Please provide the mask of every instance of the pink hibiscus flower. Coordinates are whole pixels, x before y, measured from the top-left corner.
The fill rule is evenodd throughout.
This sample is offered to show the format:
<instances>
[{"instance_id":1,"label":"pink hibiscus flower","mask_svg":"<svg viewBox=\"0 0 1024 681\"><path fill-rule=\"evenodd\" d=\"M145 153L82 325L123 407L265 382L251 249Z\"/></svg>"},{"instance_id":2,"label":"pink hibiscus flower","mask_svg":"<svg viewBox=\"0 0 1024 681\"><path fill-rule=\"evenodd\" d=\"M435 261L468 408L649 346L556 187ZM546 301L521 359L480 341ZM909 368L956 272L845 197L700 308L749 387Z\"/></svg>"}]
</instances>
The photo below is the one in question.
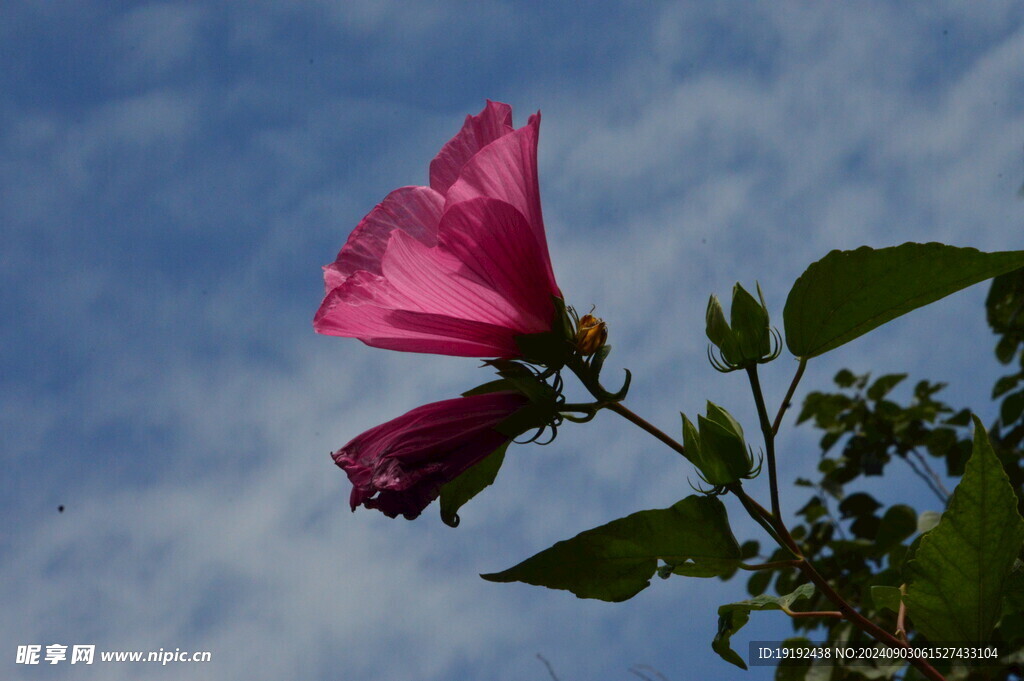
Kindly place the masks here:
<instances>
[{"instance_id":1,"label":"pink hibiscus flower","mask_svg":"<svg viewBox=\"0 0 1024 681\"><path fill-rule=\"evenodd\" d=\"M472 357L519 357L515 336L551 331L555 313L552 297L562 297L553 274L542 220L537 171L537 149L540 113L531 116L526 126L513 130L510 106L489 100L480 115L468 116L462 130L444 146L430 164L430 187L412 186L394 190L358 224L334 262L324 268L326 294L313 322L318 333L358 338L372 347Z\"/></svg>"},{"instance_id":2,"label":"pink hibiscus flower","mask_svg":"<svg viewBox=\"0 0 1024 681\"><path fill-rule=\"evenodd\" d=\"M497 392L463 397L424 405L361 434L332 455L336 464L345 470L353 486L349 502L353 511L359 505L378 509L391 518L401 514L412 520L439 495L442 486L485 458L512 437L495 428L528 403L527 397L515 392Z\"/></svg>"}]
</instances>

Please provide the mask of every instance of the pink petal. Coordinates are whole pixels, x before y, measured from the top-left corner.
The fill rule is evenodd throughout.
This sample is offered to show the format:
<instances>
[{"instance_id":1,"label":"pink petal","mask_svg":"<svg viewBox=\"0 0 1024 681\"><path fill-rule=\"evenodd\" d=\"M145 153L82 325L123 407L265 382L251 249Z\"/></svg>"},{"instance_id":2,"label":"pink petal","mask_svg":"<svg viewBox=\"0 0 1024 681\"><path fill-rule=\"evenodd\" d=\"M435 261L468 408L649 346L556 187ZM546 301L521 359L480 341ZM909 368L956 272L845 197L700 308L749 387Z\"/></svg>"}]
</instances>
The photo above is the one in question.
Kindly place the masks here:
<instances>
[{"instance_id":1,"label":"pink petal","mask_svg":"<svg viewBox=\"0 0 1024 681\"><path fill-rule=\"evenodd\" d=\"M517 316L512 328L521 333L536 333L550 330L554 313L552 297L561 295L549 272L550 265L546 252L537 241L534 232L521 212L508 203L490 198L476 198L455 205L445 212L438 228L439 246L453 254L463 265L462 275L467 278L475 278L510 302Z\"/></svg>"},{"instance_id":2,"label":"pink petal","mask_svg":"<svg viewBox=\"0 0 1024 681\"><path fill-rule=\"evenodd\" d=\"M360 282L354 276L327 295L314 319L314 329L320 334L354 337L373 347L413 352L433 353L469 357L509 357L518 354L512 334L507 328L477 321L457 319L443 315L382 307L379 301L386 301L389 291L386 287L365 290L354 287Z\"/></svg>"},{"instance_id":3,"label":"pink petal","mask_svg":"<svg viewBox=\"0 0 1024 681\"><path fill-rule=\"evenodd\" d=\"M415 518L439 494L441 487L484 458L508 440L508 436L495 430L496 426L527 403L526 398L518 393L502 392L465 397L424 405L361 434L333 454L334 462L345 470L353 486L349 502L353 510L360 504L380 510L392 518L400 514L410 519Z\"/></svg>"},{"instance_id":4,"label":"pink petal","mask_svg":"<svg viewBox=\"0 0 1024 681\"><path fill-rule=\"evenodd\" d=\"M502 200L518 209L527 220L543 253L549 281L555 281L549 257L541 209L537 167L537 147L539 136L540 112L529 118L528 124L502 137L483 148L463 166L459 178L449 189L445 197L445 210L460 202L479 197L488 197Z\"/></svg>"},{"instance_id":5,"label":"pink petal","mask_svg":"<svg viewBox=\"0 0 1024 681\"><path fill-rule=\"evenodd\" d=\"M485 106L478 116L467 116L462 129L441 150L430 164L430 187L443 194L458 178L461 170L468 160L489 143L513 131L511 109L509 105L488 100Z\"/></svg>"},{"instance_id":6,"label":"pink petal","mask_svg":"<svg viewBox=\"0 0 1024 681\"><path fill-rule=\"evenodd\" d=\"M472 272L453 254L441 247L430 248L404 234L396 233L392 238L382 263L383 273L397 294L405 296L408 302L400 306L405 309L446 315L461 319L479 321L515 329L520 315L514 305L500 293Z\"/></svg>"},{"instance_id":7,"label":"pink petal","mask_svg":"<svg viewBox=\"0 0 1024 681\"><path fill-rule=\"evenodd\" d=\"M358 224L339 253L334 263L324 268L326 293L338 286L354 273L360 270L380 274L381 270L380 264L392 232L404 233L428 245L436 243L436 230L440 218L443 201L442 195L427 187L409 186L394 190Z\"/></svg>"}]
</instances>

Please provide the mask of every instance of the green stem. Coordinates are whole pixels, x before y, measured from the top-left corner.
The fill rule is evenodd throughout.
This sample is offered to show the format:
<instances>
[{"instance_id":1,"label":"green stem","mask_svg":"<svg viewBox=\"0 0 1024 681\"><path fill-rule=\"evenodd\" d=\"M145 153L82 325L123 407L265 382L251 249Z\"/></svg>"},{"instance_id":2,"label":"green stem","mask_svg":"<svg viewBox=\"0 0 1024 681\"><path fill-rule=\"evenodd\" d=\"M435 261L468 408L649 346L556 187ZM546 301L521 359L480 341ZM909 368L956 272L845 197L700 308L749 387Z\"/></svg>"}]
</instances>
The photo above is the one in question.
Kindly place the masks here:
<instances>
[{"instance_id":1,"label":"green stem","mask_svg":"<svg viewBox=\"0 0 1024 681\"><path fill-rule=\"evenodd\" d=\"M802 560L800 568L806 577L820 589L823 594L838 607L843 616L865 633L891 647L898 648L908 648L909 644L893 635L862 615L848 603L808 561ZM946 681L942 674L923 659L911 655L909 662L921 672L925 677L934 681Z\"/></svg>"},{"instance_id":2,"label":"green stem","mask_svg":"<svg viewBox=\"0 0 1024 681\"><path fill-rule=\"evenodd\" d=\"M737 481L726 488L738 498L750 517L760 524L779 546L788 550L798 560L803 558L799 547L783 523L775 518L771 513L745 492Z\"/></svg>"},{"instance_id":3,"label":"green stem","mask_svg":"<svg viewBox=\"0 0 1024 681\"><path fill-rule=\"evenodd\" d=\"M765 443L765 454L768 466L772 515L777 519L782 519L779 498L774 443L774 435L767 411L757 372L757 366L753 365L747 368L747 373L753 394Z\"/></svg>"},{"instance_id":4,"label":"green stem","mask_svg":"<svg viewBox=\"0 0 1024 681\"><path fill-rule=\"evenodd\" d=\"M794 554L795 560L782 562L799 568L807 578L819 588L824 595L838 607L842 616L870 636L892 647L907 647L908 644L886 631L854 609L802 555L798 546L786 527L778 511L777 487L774 472L774 434L768 421L763 399L755 369L750 374L766 441L766 452L770 450L769 469L772 480L773 507L774 513L767 510L746 494L738 482L726 487L738 497L750 516L764 528L780 546L789 550ZM619 402L607 402L600 405L617 413L655 437L680 454L686 455L684 446ZM923 659L914 658L909 661L927 678L933 681L947 681L940 673ZM815 616L833 616L835 615L815 612Z\"/></svg>"},{"instance_id":5,"label":"green stem","mask_svg":"<svg viewBox=\"0 0 1024 681\"><path fill-rule=\"evenodd\" d=\"M796 388L800 381L806 368L807 359L802 357L799 361L799 365L795 375L780 406L777 414L772 426L772 434L774 435L778 433L784 415L790 404Z\"/></svg>"},{"instance_id":6,"label":"green stem","mask_svg":"<svg viewBox=\"0 0 1024 681\"><path fill-rule=\"evenodd\" d=\"M782 607L783 612L793 618L826 618L845 619L843 613L838 611L793 611L788 608Z\"/></svg>"},{"instance_id":7,"label":"green stem","mask_svg":"<svg viewBox=\"0 0 1024 681\"><path fill-rule=\"evenodd\" d=\"M784 560L780 561L775 561L758 564L753 564L749 565L745 564L740 564L738 568L749 571L772 570L787 568L795 568L799 567L799 560Z\"/></svg>"},{"instance_id":8,"label":"green stem","mask_svg":"<svg viewBox=\"0 0 1024 681\"><path fill-rule=\"evenodd\" d=\"M617 401L603 405L606 408L622 416L642 429L646 431L680 454L686 456L685 448L681 444L653 425Z\"/></svg>"}]
</instances>

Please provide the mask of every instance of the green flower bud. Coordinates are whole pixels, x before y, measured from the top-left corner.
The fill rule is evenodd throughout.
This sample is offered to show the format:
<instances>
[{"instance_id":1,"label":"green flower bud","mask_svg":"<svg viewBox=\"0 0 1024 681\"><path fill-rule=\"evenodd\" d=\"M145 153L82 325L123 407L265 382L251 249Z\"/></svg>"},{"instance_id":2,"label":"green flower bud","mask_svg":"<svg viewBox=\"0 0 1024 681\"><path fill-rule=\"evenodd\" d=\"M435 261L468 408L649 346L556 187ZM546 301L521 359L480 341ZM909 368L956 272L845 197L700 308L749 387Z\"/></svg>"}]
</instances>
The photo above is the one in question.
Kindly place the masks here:
<instances>
[{"instance_id":1,"label":"green flower bud","mask_svg":"<svg viewBox=\"0 0 1024 681\"><path fill-rule=\"evenodd\" d=\"M762 291L758 283L759 300L755 298L738 283L733 288L731 324L726 322L723 309L716 296L711 295L706 314L706 333L709 339L719 351L719 359L714 358L709 347L709 356L716 369L726 372L774 360L782 349L776 332L772 329Z\"/></svg>"},{"instance_id":2,"label":"green flower bud","mask_svg":"<svg viewBox=\"0 0 1024 681\"><path fill-rule=\"evenodd\" d=\"M744 360L757 360L771 354L771 337L768 314L759 284L757 286L760 303L738 283L734 286L731 310L731 326L738 349Z\"/></svg>"},{"instance_id":3,"label":"green flower bud","mask_svg":"<svg viewBox=\"0 0 1024 681\"><path fill-rule=\"evenodd\" d=\"M707 405L707 417L698 415L698 428L683 414L683 442L687 457L698 469L704 481L716 488L728 485L741 479L755 477L759 470L745 443L742 427L727 411L709 401Z\"/></svg>"}]
</instances>

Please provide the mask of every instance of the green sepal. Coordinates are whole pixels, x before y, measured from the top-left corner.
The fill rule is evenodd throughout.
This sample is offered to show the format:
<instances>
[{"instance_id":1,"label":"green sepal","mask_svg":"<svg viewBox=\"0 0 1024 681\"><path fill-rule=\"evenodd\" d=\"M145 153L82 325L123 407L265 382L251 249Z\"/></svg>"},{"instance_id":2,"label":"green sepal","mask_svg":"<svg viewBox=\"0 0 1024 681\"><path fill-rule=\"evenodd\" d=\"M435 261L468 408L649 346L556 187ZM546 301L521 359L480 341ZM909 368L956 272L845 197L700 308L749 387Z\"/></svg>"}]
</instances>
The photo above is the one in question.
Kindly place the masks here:
<instances>
[{"instance_id":1,"label":"green sepal","mask_svg":"<svg viewBox=\"0 0 1024 681\"><path fill-rule=\"evenodd\" d=\"M514 340L523 360L529 363L543 365L557 370L566 364L573 351L575 332L574 324L563 299L552 295L554 312L550 331L516 336Z\"/></svg>"},{"instance_id":2,"label":"green sepal","mask_svg":"<svg viewBox=\"0 0 1024 681\"><path fill-rule=\"evenodd\" d=\"M710 401L706 401L706 407L707 419L719 425L742 443L744 440L744 434L741 426L726 410Z\"/></svg>"},{"instance_id":3,"label":"green sepal","mask_svg":"<svg viewBox=\"0 0 1024 681\"><path fill-rule=\"evenodd\" d=\"M493 428L500 433L511 439L515 439L528 431L546 426L556 419L557 412L552 405L531 403L522 407L499 423Z\"/></svg>"},{"instance_id":4,"label":"green sepal","mask_svg":"<svg viewBox=\"0 0 1024 681\"><path fill-rule=\"evenodd\" d=\"M511 441L507 441L492 453L441 488L439 504L441 519L447 525L454 528L458 526L460 522L458 512L461 507L485 488L493 483L503 462L506 451Z\"/></svg>"},{"instance_id":5,"label":"green sepal","mask_svg":"<svg viewBox=\"0 0 1024 681\"><path fill-rule=\"evenodd\" d=\"M701 464L701 442L698 430L685 414L681 414L683 425L683 434L684 456L695 466L700 470Z\"/></svg>"},{"instance_id":6,"label":"green sepal","mask_svg":"<svg viewBox=\"0 0 1024 681\"><path fill-rule=\"evenodd\" d=\"M708 400L707 405L707 416L698 415L698 424L697 428L683 413L683 442L686 457L696 466L705 482L717 488L733 483L742 478L749 478L756 474L756 468L745 443L742 427L728 412Z\"/></svg>"},{"instance_id":7,"label":"green sepal","mask_svg":"<svg viewBox=\"0 0 1024 681\"><path fill-rule=\"evenodd\" d=\"M570 345L574 342L576 330L574 322L563 299L557 296L552 296L552 300L555 310L554 320L552 326L552 330L560 335Z\"/></svg>"},{"instance_id":8,"label":"green sepal","mask_svg":"<svg viewBox=\"0 0 1024 681\"><path fill-rule=\"evenodd\" d=\"M761 301L757 300L738 283L734 285L731 309L731 327L737 348L743 361L756 360L771 354L771 340L769 316L763 301L763 294L758 283L757 288Z\"/></svg>"},{"instance_id":9,"label":"green sepal","mask_svg":"<svg viewBox=\"0 0 1024 681\"><path fill-rule=\"evenodd\" d=\"M737 481L750 472L751 467L744 441L736 437L735 433L718 423L698 414L698 424L701 440L701 465L703 474L710 484L718 486L727 485Z\"/></svg>"},{"instance_id":10,"label":"green sepal","mask_svg":"<svg viewBox=\"0 0 1024 681\"><path fill-rule=\"evenodd\" d=\"M495 367L503 380L507 381L510 388L520 392L534 403L546 405L553 405L558 396L552 387L537 377L533 370L516 361L503 359L487 360L485 364Z\"/></svg>"},{"instance_id":11,"label":"green sepal","mask_svg":"<svg viewBox=\"0 0 1024 681\"><path fill-rule=\"evenodd\" d=\"M560 333L553 331L548 331L534 334L526 334L515 336L514 340L523 360L533 364L543 365L552 368L559 368L565 364L571 352L571 346L567 343Z\"/></svg>"},{"instance_id":12,"label":"green sepal","mask_svg":"<svg viewBox=\"0 0 1024 681\"><path fill-rule=\"evenodd\" d=\"M611 351L611 345L605 344L592 356L589 362L591 370L594 374L599 376L605 362Z\"/></svg>"},{"instance_id":13,"label":"green sepal","mask_svg":"<svg viewBox=\"0 0 1024 681\"><path fill-rule=\"evenodd\" d=\"M477 395L487 394L506 391L514 391L516 388L513 383L506 379L495 379L462 393L461 396L466 397Z\"/></svg>"},{"instance_id":14,"label":"green sepal","mask_svg":"<svg viewBox=\"0 0 1024 681\"><path fill-rule=\"evenodd\" d=\"M722 306L716 295L710 295L706 313L706 334L709 340L720 350L725 361L731 364L737 364L741 359L732 330L726 320Z\"/></svg>"}]
</instances>

